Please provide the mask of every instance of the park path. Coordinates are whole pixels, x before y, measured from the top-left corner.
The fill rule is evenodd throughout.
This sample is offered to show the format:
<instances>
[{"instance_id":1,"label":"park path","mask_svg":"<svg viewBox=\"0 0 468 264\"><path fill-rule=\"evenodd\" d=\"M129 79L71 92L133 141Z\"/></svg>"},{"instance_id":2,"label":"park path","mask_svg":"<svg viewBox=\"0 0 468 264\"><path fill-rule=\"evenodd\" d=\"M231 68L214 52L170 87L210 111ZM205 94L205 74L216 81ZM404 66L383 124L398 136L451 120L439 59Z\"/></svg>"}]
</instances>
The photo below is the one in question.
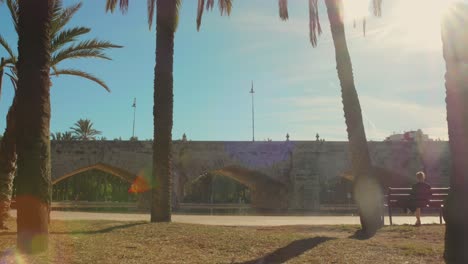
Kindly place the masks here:
<instances>
[{"instance_id":1,"label":"park path","mask_svg":"<svg viewBox=\"0 0 468 264\"><path fill-rule=\"evenodd\" d=\"M221 215L194 215L172 214L172 222L211 225L238 226L271 226L294 225L325 225L360 224L358 216L243 216ZM100 220L123 221L150 221L150 214L126 213L106 213L84 212L58 211L51 211L51 219L58 220ZM414 224L415 220L415 216L393 216L393 223L398 225L405 224ZM421 220L423 224L439 223L439 216L423 216ZM16 210L11 210L9 214L16 218ZM385 224L388 225L389 223L388 217L385 217Z\"/></svg>"}]
</instances>

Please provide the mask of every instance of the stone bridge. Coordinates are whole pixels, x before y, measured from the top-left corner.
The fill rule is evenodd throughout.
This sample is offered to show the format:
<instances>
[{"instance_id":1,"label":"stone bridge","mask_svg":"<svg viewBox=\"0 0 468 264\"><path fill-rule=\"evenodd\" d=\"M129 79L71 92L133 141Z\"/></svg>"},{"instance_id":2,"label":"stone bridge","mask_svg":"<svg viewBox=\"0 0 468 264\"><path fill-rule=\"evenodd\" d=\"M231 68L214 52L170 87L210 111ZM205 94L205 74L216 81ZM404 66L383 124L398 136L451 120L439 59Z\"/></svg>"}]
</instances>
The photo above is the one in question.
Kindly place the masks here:
<instances>
[{"instance_id":1,"label":"stone bridge","mask_svg":"<svg viewBox=\"0 0 468 264\"><path fill-rule=\"evenodd\" d=\"M173 141L173 201L181 201L183 197L183 188L186 183L209 172L220 174L231 178L247 186L251 192L252 206L257 208L308 209L317 209L320 203L319 190L326 182L341 176L349 176L350 164L346 142L300 141L270 142L226 142L204 141ZM151 175L152 153L152 142L148 141L53 141L51 150L52 158L52 177L53 183L91 169L99 169L132 182L138 175ZM449 159L447 142L428 141L420 143L408 142L368 142L375 170L381 177L384 183L407 185L413 180L415 171L423 169L427 172L429 182L433 185L448 186Z\"/></svg>"}]
</instances>

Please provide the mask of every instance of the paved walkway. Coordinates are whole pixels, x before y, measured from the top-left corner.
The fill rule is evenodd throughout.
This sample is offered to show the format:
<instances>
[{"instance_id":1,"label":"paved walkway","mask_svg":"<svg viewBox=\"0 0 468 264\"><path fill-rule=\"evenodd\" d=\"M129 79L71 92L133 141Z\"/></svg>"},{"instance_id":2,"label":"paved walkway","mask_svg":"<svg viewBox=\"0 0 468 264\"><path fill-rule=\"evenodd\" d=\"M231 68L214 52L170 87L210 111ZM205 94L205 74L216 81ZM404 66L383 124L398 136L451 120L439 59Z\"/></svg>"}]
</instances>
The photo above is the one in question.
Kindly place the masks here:
<instances>
[{"instance_id":1,"label":"paved walkway","mask_svg":"<svg viewBox=\"0 0 468 264\"><path fill-rule=\"evenodd\" d=\"M244 216L212 215L188 215L172 214L172 222L210 225L243 226L270 226L293 225L330 225L353 224L359 224L359 218L356 216ZM51 218L57 220L102 220L125 221L150 221L149 214L117 213L101 213L81 212L59 211L51 211ZM415 220L415 216L394 216L392 219L394 224L414 224ZM439 216L423 216L421 220L423 224L439 223ZM16 217L16 210L11 210L10 213L13 217ZM385 217L385 224L388 225L389 223L388 217Z\"/></svg>"}]
</instances>

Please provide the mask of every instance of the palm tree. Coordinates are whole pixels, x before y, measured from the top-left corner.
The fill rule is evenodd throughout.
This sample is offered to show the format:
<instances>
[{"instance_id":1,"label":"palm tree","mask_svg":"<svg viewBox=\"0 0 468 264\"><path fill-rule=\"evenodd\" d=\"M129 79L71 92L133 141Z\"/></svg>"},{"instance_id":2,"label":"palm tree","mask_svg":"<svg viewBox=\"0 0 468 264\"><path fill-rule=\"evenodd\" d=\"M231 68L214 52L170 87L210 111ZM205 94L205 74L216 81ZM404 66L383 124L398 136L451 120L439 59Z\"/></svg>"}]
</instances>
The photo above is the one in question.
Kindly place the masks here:
<instances>
[{"instance_id":1,"label":"palm tree","mask_svg":"<svg viewBox=\"0 0 468 264\"><path fill-rule=\"evenodd\" d=\"M65 132L56 132L51 134L51 140L58 141L67 141L74 140L75 138L71 131L67 131Z\"/></svg>"},{"instance_id":2,"label":"palm tree","mask_svg":"<svg viewBox=\"0 0 468 264\"><path fill-rule=\"evenodd\" d=\"M152 188L151 222L171 222L171 194L172 190L171 159L173 114L173 70L174 36L178 22L178 14L181 4L180 0L169 1L157 0L148 0L148 21L150 29L152 25L154 13L156 10L156 63L154 71L155 75L154 84L154 104L153 108L154 124L153 159L153 172L158 188ZM106 0L106 10L113 12L118 2L122 13L128 9L129 0ZM218 0L219 7L222 14L229 13L232 6L232 0ZM198 5L197 27L199 27L205 1L199 0ZM207 4L206 8L211 10L214 5L214 0L207 0Z\"/></svg>"},{"instance_id":3,"label":"palm tree","mask_svg":"<svg viewBox=\"0 0 468 264\"><path fill-rule=\"evenodd\" d=\"M58 68L62 61L71 59L90 58L97 58L111 60L103 51L113 48L120 48L122 47L107 41L101 41L97 39L82 40L78 42L78 38L90 33L91 29L86 27L74 27L70 29L64 29L66 25L80 9L83 3L78 3L64 9L62 0L57 0L54 6L53 13L52 28L50 32L51 38L51 60L50 75L57 77L61 75L71 75L76 76L90 80L98 84L108 91L110 91L109 87L100 79L89 73L74 69L66 69ZM17 61L17 57L13 50L4 38L0 34L0 44L5 50L9 57L3 59L0 65L0 74L6 68L10 68L10 73L7 74L15 85L17 81L15 65ZM18 0L7 0L7 5L9 9L15 28L18 29Z\"/></svg>"},{"instance_id":4,"label":"palm tree","mask_svg":"<svg viewBox=\"0 0 468 264\"><path fill-rule=\"evenodd\" d=\"M452 171L450 181L450 192L444 208L444 218L446 222L445 245L444 258L447 263L468 263L468 208L465 203L468 199L468 178L466 174L468 171L468 164L466 160L468 153L468 107L468 77L466 74L465 66L468 61L468 54L466 51L466 30L468 14L468 6L464 4L457 4L452 7L443 20L442 27L443 53L446 64L445 84L446 90L446 100L449 144L452 161Z\"/></svg>"},{"instance_id":5,"label":"palm tree","mask_svg":"<svg viewBox=\"0 0 468 264\"><path fill-rule=\"evenodd\" d=\"M77 140L84 140L82 141L95 140L96 136L101 134L101 131L99 131L93 128L93 123L88 119L80 119L75 123L73 127L69 128L73 131L72 132Z\"/></svg>"},{"instance_id":6,"label":"palm tree","mask_svg":"<svg viewBox=\"0 0 468 264\"><path fill-rule=\"evenodd\" d=\"M50 49L51 43L50 38L51 22L55 0L39 1L19 0L18 25L19 40L18 45L19 56L17 65L18 81L18 89L16 93L17 109L15 115L17 122L16 138L18 154L17 197L17 247L21 250L28 253L38 252L46 250L48 246L48 231L50 204L51 182L49 126L50 122L49 69L51 57Z\"/></svg>"},{"instance_id":7,"label":"palm tree","mask_svg":"<svg viewBox=\"0 0 468 264\"><path fill-rule=\"evenodd\" d=\"M358 96L354 83L352 64L347 46L343 18L343 0L325 0L333 40L335 49L338 77L340 81L344 114L346 123L349 143L349 148L351 159L352 171L355 176L354 187L354 196L359 209L362 229L362 234L368 237L372 237L381 225L381 211L383 195L375 175L371 175L371 164L364 127L362 119L362 114ZM321 29L318 12L318 0L309 0L309 19L310 39L312 46L316 47L317 41L317 35L321 34ZM282 20L288 20L287 4L287 0L279 0L279 13ZM381 0L374 0L374 14L381 15Z\"/></svg>"},{"instance_id":8,"label":"palm tree","mask_svg":"<svg viewBox=\"0 0 468 264\"><path fill-rule=\"evenodd\" d=\"M90 58L111 59L103 52L108 49L121 47L108 42L94 39L78 41L78 38L90 32L90 29L85 27L76 27L69 29L65 29L66 25L81 7L81 3L76 4L66 8L62 7L62 1L58 0L54 1L51 28L49 32L51 41L51 58L49 70L51 76L72 75L88 79L98 84L108 91L110 91L109 87L103 81L91 74L75 69L64 69L60 68L60 63L67 60L83 58ZM4 227L4 222L8 215L12 190L12 181L16 171L16 117L15 117L17 101L15 98L7 114L7 123L3 138L0 144L0 227ZM0 44L8 54L8 58L2 60L0 67L0 78L2 77L2 73L5 68L9 69L9 73L5 73L9 76L14 88L16 89L18 81L16 65L18 61L18 58L4 38L0 34ZM7 0L6 3L18 34L19 27L19 4L17 0Z\"/></svg>"}]
</instances>

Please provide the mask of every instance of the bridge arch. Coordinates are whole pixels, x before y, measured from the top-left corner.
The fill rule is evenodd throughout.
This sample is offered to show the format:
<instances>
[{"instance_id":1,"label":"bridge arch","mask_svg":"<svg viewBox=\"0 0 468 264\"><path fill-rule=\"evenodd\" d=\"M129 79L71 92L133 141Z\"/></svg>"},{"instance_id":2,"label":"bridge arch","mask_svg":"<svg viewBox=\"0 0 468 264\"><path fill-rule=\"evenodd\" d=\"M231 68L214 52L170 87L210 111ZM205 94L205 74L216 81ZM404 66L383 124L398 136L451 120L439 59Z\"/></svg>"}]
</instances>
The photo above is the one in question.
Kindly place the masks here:
<instances>
[{"instance_id":1,"label":"bridge arch","mask_svg":"<svg viewBox=\"0 0 468 264\"><path fill-rule=\"evenodd\" d=\"M112 166L102 163L97 163L92 165L76 169L61 176L52 180L53 185L59 182L76 175L87 171L94 170L99 170L120 178L130 183L133 182L136 177L137 176L123 169Z\"/></svg>"},{"instance_id":2,"label":"bridge arch","mask_svg":"<svg viewBox=\"0 0 468 264\"><path fill-rule=\"evenodd\" d=\"M239 166L231 165L222 168L209 171L200 175L189 181L190 182L194 182L206 177L208 173L223 176L234 180L247 187L250 191L251 207L259 209L284 209L288 207L286 186L282 183L275 180L260 172Z\"/></svg>"}]
</instances>

